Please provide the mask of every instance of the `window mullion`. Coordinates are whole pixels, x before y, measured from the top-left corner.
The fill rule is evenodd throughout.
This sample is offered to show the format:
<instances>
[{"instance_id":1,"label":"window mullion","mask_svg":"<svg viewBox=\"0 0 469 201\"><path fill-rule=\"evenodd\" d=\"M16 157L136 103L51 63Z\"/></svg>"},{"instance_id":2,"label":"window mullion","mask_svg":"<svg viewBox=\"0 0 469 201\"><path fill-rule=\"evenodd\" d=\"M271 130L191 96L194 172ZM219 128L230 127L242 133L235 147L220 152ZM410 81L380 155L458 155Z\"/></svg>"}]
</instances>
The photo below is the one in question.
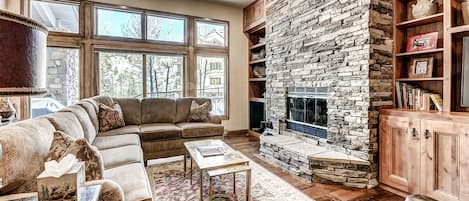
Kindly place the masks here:
<instances>
[{"instance_id":1,"label":"window mullion","mask_svg":"<svg viewBox=\"0 0 469 201\"><path fill-rule=\"evenodd\" d=\"M143 54L143 62L142 60L143 68L143 98L146 98L147 96L147 54Z\"/></svg>"}]
</instances>

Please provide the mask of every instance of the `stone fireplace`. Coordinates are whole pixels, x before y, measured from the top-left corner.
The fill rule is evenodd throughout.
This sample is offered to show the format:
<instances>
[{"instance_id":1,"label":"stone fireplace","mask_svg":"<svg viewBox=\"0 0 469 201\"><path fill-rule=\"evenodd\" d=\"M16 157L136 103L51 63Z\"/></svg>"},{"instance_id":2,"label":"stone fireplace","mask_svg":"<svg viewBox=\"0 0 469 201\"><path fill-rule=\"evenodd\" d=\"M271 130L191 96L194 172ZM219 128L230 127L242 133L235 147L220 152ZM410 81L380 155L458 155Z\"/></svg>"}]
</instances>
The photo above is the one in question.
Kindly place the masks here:
<instances>
[{"instance_id":1,"label":"stone fireplace","mask_svg":"<svg viewBox=\"0 0 469 201\"><path fill-rule=\"evenodd\" d=\"M267 0L266 30L267 54L266 73L267 77L265 97L266 101L266 120L273 122L273 129L267 130L275 135L261 138L261 156L308 180L324 180L336 182L355 187L368 188L377 186L378 120L378 112L380 108L392 105L392 1L384 0Z\"/></svg>"}]
</instances>

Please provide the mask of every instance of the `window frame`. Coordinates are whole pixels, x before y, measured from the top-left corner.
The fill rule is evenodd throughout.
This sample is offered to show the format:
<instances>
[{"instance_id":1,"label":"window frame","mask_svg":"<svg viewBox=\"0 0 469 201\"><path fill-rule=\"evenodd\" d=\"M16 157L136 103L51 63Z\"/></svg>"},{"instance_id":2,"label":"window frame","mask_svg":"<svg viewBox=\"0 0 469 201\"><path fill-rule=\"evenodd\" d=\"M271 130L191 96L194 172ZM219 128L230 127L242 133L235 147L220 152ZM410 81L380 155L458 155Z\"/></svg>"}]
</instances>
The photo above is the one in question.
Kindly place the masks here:
<instances>
[{"instance_id":1,"label":"window frame","mask_svg":"<svg viewBox=\"0 0 469 201\"><path fill-rule=\"evenodd\" d=\"M77 6L78 8L78 33L68 32L48 31L48 35L56 36L73 37L83 37L84 35L84 7L82 3L81 5L81 2L77 0L31 0L30 3L29 8L30 12L29 14L32 19L32 2L35 1L40 2L51 3L69 5Z\"/></svg>"},{"instance_id":2,"label":"window frame","mask_svg":"<svg viewBox=\"0 0 469 201\"><path fill-rule=\"evenodd\" d=\"M194 71L195 81L194 88L195 92L194 96L198 98L197 94L197 70L198 66L197 65L198 61L197 60L199 56L202 57L210 57L223 58L225 63L224 70L224 77L223 79L224 83L223 88L224 86L224 114L218 115L216 115L222 119L222 120L226 120L229 119L229 93L230 89L229 80L229 55L222 54L216 53L198 53L200 54L195 54L195 62Z\"/></svg>"},{"instance_id":3,"label":"window frame","mask_svg":"<svg viewBox=\"0 0 469 201\"><path fill-rule=\"evenodd\" d=\"M93 7L92 27L93 27L93 38L98 39L109 40L130 41L145 41L144 37L147 37L143 34L146 33L146 28L145 24L146 24L145 12L140 10L135 9L131 9L127 7L119 7L115 6L103 5L99 4L94 6ZM140 38L134 38L118 36L100 35L98 34L99 20L98 10L101 10L99 9L103 10L121 12L140 15L140 23L141 21L140 28L141 34Z\"/></svg>"},{"instance_id":4,"label":"window frame","mask_svg":"<svg viewBox=\"0 0 469 201\"><path fill-rule=\"evenodd\" d=\"M187 16L183 15L178 15L165 13L161 12L151 11L145 11L144 17L145 19L145 41L150 42L169 45L182 45L186 46L188 44L189 38L189 29L188 22L189 20ZM159 40L149 39L148 36L148 17L158 17L171 19L182 20L184 21L184 41L182 42L169 41Z\"/></svg>"},{"instance_id":5,"label":"window frame","mask_svg":"<svg viewBox=\"0 0 469 201\"><path fill-rule=\"evenodd\" d=\"M229 48L229 23L225 21L219 20L210 19L202 18L195 18L194 21L194 46L198 47L199 48L210 48L221 49L225 49ZM211 45L203 44L198 44L198 28L197 23L200 22L208 24L220 25L220 24L224 26L224 30L225 34L224 39L224 46Z\"/></svg>"}]
</instances>

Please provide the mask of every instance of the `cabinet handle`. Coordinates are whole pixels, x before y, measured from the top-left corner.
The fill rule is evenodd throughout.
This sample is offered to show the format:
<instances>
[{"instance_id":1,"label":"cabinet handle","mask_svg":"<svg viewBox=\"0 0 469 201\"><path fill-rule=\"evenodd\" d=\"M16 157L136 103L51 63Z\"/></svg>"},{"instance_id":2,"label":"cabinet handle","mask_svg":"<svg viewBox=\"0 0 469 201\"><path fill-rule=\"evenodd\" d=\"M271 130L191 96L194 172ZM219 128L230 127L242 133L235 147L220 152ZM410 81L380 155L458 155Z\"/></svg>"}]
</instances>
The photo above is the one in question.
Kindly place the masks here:
<instances>
[{"instance_id":1,"label":"cabinet handle","mask_svg":"<svg viewBox=\"0 0 469 201\"><path fill-rule=\"evenodd\" d=\"M425 139L429 139L430 136L429 131L430 130L426 129L424 135Z\"/></svg>"},{"instance_id":2,"label":"cabinet handle","mask_svg":"<svg viewBox=\"0 0 469 201\"><path fill-rule=\"evenodd\" d=\"M416 130L416 128L412 128L412 137L417 137Z\"/></svg>"}]
</instances>

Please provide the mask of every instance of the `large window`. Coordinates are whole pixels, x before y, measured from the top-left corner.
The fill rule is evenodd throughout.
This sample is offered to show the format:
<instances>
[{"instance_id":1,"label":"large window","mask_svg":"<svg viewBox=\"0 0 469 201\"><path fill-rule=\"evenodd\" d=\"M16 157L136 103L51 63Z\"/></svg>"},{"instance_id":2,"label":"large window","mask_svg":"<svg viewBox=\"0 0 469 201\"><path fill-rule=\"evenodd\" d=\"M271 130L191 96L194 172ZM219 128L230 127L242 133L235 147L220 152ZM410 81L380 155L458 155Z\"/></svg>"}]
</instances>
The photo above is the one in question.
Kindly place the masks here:
<instances>
[{"instance_id":1,"label":"large window","mask_svg":"<svg viewBox=\"0 0 469 201\"><path fill-rule=\"evenodd\" d=\"M113 97L143 97L143 55L141 54L107 52L98 52L99 58L99 94L112 96Z\"/></svg>"},{"instance_id":2,"label":"large window","mask_svg":"<svg viewBox=\"0 0 469 201\"><path fill-rule=\"evenodd\" d=\"M201 21L197 20L196 23L196 35L197 45L202 46L210 46L225 47L227 43L226 41L227 39L226 32L227 34L227 25L226 23L207 21Z\"/></svg>"},{"instance_id":3,"label":"large window","mask_svg":"<svg viewBox=\"0 0 469 201\"><path fill-rule=\"evenodd\" d=\"M35 20L40 22L48 27L49 31L58 32L79 33L79 8L78 4L55 2L54 3L37 0L31 0L31 17Z\"/></svg>"},{"instance_id":4,"label":"large window","mask_svg":"<svg viewBox=\"0 0 469 201\"><path fill-rule=\"evenodd\" d=\"M185 18L177 17L162 16L158 16L149 15L147 18L147 38L150 40L154 40L159 41L168 42L185 43Z\"/></svg>"},{"instance_id":5,"label":"large window","mask_svg":"<svg viewBox=\"0 0 469 201\"><path fill-rule=\"evenodd\" d=\"M57 48L51 47L47 49L47 81L46 81L48 92L45 96L32 98L31 103L31 115L33 118L39 116L58 111L59 109L77 102L79 98L79 49L73 48Z\"/></svg>"},{"instance_id":6,"label":"large window","mask_svg":"<svg viewBox=\"0 0 469 201\"><path fill-rule=\"evenodd\" d=\"M197 80L196 88L198 97L207 97L211 98L212 102L212 113L218 115L225 115L225 86L226 74L225 70L226 68L225 57L201 56L197 56L197 68L196 72ZM210 67L218 65L223 67L220 69Z\"/></svg>"},{"instance_id":7,"label":"large window","mask_svg":"<svg viewBox=\"0 0 469 201\"><path fill-rule=\"evenodd\" d=\"M96 16L97 20L96 23L97 35L102 36L107 36L127 38L140 39L142 38L142 29L141 14L139 13L128 12L119 10L113 10L101 8L96 8Z\"/></svg>"},{"instance_id":8,"label":"large window","mask_svg":"<svg viewBox=\"0 0 469 201\"><path fill-rule=\"evenodd\" d=\"M155 97L178 98L183 97L184 71L184 56L154 55L147 55L147 97Z\"/></svg>"}]
</instances>

